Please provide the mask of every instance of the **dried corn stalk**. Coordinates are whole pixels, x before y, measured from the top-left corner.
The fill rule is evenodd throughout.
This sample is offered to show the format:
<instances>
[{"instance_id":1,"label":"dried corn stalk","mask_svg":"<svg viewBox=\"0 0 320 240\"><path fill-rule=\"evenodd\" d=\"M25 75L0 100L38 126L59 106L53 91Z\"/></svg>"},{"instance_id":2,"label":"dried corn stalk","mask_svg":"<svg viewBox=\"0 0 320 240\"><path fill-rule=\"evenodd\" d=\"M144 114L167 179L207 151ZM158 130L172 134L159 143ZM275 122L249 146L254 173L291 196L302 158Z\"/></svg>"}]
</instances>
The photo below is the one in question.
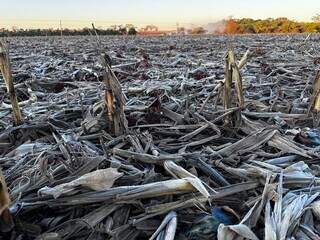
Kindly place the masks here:
<instances>
[{"instance_id":1,"label":"dried corn stalk","mask_svg":"<svg viewBox=\"0 0 320 240\"><path fill-rule=\"evenodd\" d=\"M172 161L165 161L164 163L164 167L170 174L176 178L185 178L189 180L190 184L196 189L205 197L209 199L210 195L210 194L204 185L204 184L199 178L194 175L190 173L186 170L180 166L176 164ZM215 192L212 188L211 190L210 188L211 192Z\"/></svg>"},{"instance_id":2,"label":"dried corn stalk","mask_svg":"<svg viewBox=\"0 0 320 240\"><path fill-rule=\"evenodd\" d=\"M19 106L14 86L13 81L11 70L10 59L9 60L8 50L2 42L0 42L0 70L3 76L10 99L12 107L14 124L17 125L21 124L22 120L21 112Z\"/></svg>"},{"instance_id":3,"label":"dried corn stalk","mask_svg":"<svg viewBox=\"0 0 320 240\"><path fill-rule=\"evenodd\" d=\"M163 220L162 222L156 231L149 239L150 240L159 239L161 236L162 234L162 238L160 239L170 240L174 240L177 226L177 216L176 212L172 211L167 214L167 215Z\"/></svg>"},{"instance_id":4,"label":"dried corn stalk","mask_svg":"<svg viewBox=\"0 0 320 240\"><path fill-rule=\"evenodd\" d=\"M104 102L107 110L107 118L109 125L109 132L116 136L122 135L126 131L127 127L127 122L124 111L125 99L124 95L121 88L121 85L111 68L111 60L109 56L102 51L101 41L96 29L92 22L92 26L97 38L98 47L98 51L100 55L100 60L102 64L105 69L105 71L103 79L106 87L105 92Z\"/></svg>"},{"instance_id":5,"label":"dried corn stalk","mask_svg":"<svg viewBox=\"0 0 320 240\"><path fill-rule=\"evenodd\" d=\"M239 68L240 69L236 63L234 52L231 50L229 50L225 58L225 80L224 84L223 105L225 110L231 109L232 105L232 84L233 80L235 81L235 85L236 89L238 105L241 109L242 108L244 104L244 100L242 88L242 80ZM236 125L240 125L241 117L241 112L237 111L234 115L235 123ZM228 125L232 123L231 115L227 115L224 120L225 121L225 125ZM239 66L242 66L243 66L244 59L241 60L241 65L239 63Z\"/></svg>"},{"instance_id":6,"label":"dried corn stalk","mask_svg":"<svg viewBox=\"0 0 320 240\"><path fill-rule=\"evenodd\" d=\"M235 84L237 95L239 107L241 107L241 109L244 105L243 88L242 87L242 79L239 68L238 67L235 63L233 66L233 79L235 80Z\"/></svg>"},{"instance_id":7,"label":"dried corn stalk","mask_svg":"<svg viewBox=\"0 0 320 240\"><path fill-rule=\"evenodd\" d=\"M12 217L9 211L10 199L10 198L5 180L1 168L0 170L0 234L1 236L1 232L6 232L10 231L13 227L14 225Z\"/></svg>"},{"instance_id":8,"label":"dried corn stalk","mask_svg":"<svg viewBox=\"0 0 320 240\"><path fill-rule=\"evenodd\" d=\"M0 168L0 216L2 215L3 211L9 207L10 203L10 199L8 191L4 177L2 173L2 171Z\"/></svg>"},{"instance_id":9,"label":"dried corn stalk","mask_svg":"<svg viewBox=\"0 0 320 240\"><path fill-rule=\"evenodd\" d=\"M316 218L319 219L320 219L320 200L318 200L314 202L313 203L311 206L312 211Z\"/></svg>"},{"instance_id":10,"label":"dried corn stalk","mask_svg":"<svg viewBox=\"0 0 320 240\"><path fill-rule=\"evenodd\" d=\"M234 61L234 55L232 51L230 50L229 50L226 56L225 61L225 79L223 97L223 105L226 110L231 108L231 102L232 74L233 69L231 63L232 65L232 58ZM227 125L231 122L230 115L229 115L225 117L225 125Z\"/></svg>"},{"instance_id":11,"label":"dried corn stalk","mask_svg":"<svg viewBox=\"0 0 320 240\"><path fill-rule=\"evenodd\" d=\"M308 114L310 114L311 111L314 115L315 119L315 125L318 126L319 124L319 115L318 117L320 110L320 71L318 71L313 85L313 91L312 96L310 101L308 110Z\"/></svg>"},{"instance_id":12,"label":"dried corn stalk","mask_svg":"<svg viewBox=\"0 0 320 240\"><path fill-rule=\"evenodd\" d=\"M110 126L110 133L118 136L124 133L127 127L127 123L124 112L124 108L125 102L120 83L107 62L106 64L106 71L104 77L104 81L106 85L105 96L105 103L107 110L107 115Z\"/></svg>"},{"instance_id":13,"label":"dried corn stalk","mask_svg":"<svg viewBox=\"0 0 320 240\"><path fill-rule=\"evenodd\" d=\"M205 100L200 109L199 108L199 112L200 114L203 110L205 106L212 96L213 97L218 91L218 94L224 85L226 80L227 79L222 79L224 80L219 81L215 88L213 90L208 96ZM248 49L245 54L243 56L239 62L238 66L237 64L237 69L240 71L246 64L250 59L252 55L250 51Z\"/></svg>"}]
</instances>

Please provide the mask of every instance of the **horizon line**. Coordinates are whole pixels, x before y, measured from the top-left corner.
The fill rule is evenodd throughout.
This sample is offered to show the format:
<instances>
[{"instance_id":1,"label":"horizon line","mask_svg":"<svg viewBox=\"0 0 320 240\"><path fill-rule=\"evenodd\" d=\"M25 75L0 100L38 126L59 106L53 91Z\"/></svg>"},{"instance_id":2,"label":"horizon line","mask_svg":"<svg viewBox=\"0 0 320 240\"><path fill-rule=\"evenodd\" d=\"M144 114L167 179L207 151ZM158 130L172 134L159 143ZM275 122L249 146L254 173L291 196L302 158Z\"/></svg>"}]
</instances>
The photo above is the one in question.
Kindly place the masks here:
<instances>
[{"instance_id":1,"label":"horizon line","mask_svg":"<svg viewBox=\"0 0 320 240\"><path fill-rule=\"evenodd\" d=\"M194 27L199 26L204 26L209 24L218 23L224 20L228 20L232 17L232 19L243 19L264 20L271 19L286 18L291 21L302 23L308 23L313 22L311 19L307 20L300 20L287 17L284 16L280 17L254 18L248 17L242 17L240 18L230 16L214 21L205 21L183 22L179 21L157 22L130 21L117 21L85 19L21 19L23 18L15 19L9 18L5 19L0 17L0 22L16 22L9 24L0 24L0 28L5 29L13 28L24 29L60 29L60 22L63 25L67 25L62 29L68 29L73 30L86 28L91 27L91 23L94 23L97 27L102 28L109 28L115 25L119 26L122 25L132 24L136 28L141 28L145 26L152 25L158 26L162 30L169 30L177 28L177 26L184 27L189 25ZM37 24L30 24L25 22L42 23L38 26L34 26ZM50 26L45 26L49 23L57 23ZM88 23L86 24L80 24L82 23ZM26 25L24 26L18 26L20 25ZM43 26L40 27L40 25L45 25ZM103 26L98 26L100 25L105 25Z\"/></svg>"}]
</instances>

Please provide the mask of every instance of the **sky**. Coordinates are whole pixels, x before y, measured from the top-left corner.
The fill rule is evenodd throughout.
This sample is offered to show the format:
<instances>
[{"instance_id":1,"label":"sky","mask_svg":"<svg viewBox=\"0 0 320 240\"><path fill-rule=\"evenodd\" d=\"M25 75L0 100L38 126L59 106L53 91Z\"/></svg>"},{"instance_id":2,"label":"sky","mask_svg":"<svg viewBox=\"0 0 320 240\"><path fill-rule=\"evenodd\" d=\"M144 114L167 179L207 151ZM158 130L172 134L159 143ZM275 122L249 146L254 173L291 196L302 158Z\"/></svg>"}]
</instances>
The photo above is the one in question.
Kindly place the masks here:
<instances>
[{"instance_id":1,"label":"sky","mask_svg":"<svg viewBox=\"0 0 320 240\"><path fill-rule=\"evenodd\" d=\"M303 21L310 21L312 17L319 13L320 15L320 0L215 0L0 0L0 28L4 27L9 28L13 27L26 28L58 28L60 19L64 28L78 28L89 27L93 21L97 27L106 27L116 24L120 24L131 23L138 27L150 24L156 25L163 29L170 29L175 28L177 23L181 26L187 26L191 24L200 25L217 21L230 16L237 18L248 17L257 19L261 19L271 17L287 17L294 20Z\"/></svg>"}]
</instances>

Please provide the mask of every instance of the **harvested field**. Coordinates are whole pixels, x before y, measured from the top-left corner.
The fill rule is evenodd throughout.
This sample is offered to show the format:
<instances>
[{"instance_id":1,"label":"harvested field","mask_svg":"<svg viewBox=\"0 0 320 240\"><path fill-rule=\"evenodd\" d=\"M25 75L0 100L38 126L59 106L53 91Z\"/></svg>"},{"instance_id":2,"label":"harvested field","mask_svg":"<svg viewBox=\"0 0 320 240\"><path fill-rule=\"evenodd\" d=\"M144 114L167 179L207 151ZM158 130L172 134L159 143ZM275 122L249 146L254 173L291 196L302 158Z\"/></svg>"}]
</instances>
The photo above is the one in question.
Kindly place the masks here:
<instances>
[{"instance_id":1,"label":"harvested field","mask_svg":"<svg viewBox=\"0 0 320 240\"><path fill-rule=\"evenodd\" d=\"M245 35L241 36L113 37L100 37L100 43L95 36L35 38L9 38L2 41L9 43L9 54L15 92L10 84L4 49L0 54L0 63L2 74L0 78L0 166L3 175L0 179L0 239L43 239L48 240L71 239L158 239L320 239L320 200L319 196L320 172L319 164L320 150L319 112L320 108L320 35Z\"/></svg>"}]
</instances>

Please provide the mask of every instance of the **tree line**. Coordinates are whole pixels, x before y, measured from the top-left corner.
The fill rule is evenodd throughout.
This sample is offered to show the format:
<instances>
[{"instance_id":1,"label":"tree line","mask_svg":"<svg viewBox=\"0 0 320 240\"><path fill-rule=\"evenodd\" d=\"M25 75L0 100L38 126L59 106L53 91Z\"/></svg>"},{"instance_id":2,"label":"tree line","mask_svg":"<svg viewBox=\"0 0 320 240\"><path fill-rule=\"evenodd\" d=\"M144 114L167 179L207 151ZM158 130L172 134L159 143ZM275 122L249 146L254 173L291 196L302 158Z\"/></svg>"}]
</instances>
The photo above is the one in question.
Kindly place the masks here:
<instances>
[{"instance_id":1,"label":"tree line","mask_svg":"<svg viewBox=\"0 0 320 240\"><path fill-rule=\"evenodd\" d=\"M6 37L29 36L60 36L58 35L69 36L85 35L96 34L90 28L76 29L21 29L13 29L11 30L3 28L1 29L0 30L0 37ZM115 27L104 29L96 29L97 33L100 35L133 35L137 34L137 30L132 26L128 27L116 26Z\"/></svg>"},{"instance_id":2,"label":"tree line","mask_svg":"<svg viewBox=\"0 0 320 240\"><path fill-rule=\"evenodd\" d=\"M192 29L186 30L183 27L183 32L190 34L203 34L207 33L212 34L248 34L271 33L320 33L320 15L313 17L313 22L299 22L290 20L287 18L275 18L277 19L270 18L262 20L260 19L257 20L249 18L236 19L232 18L215 23L213 23L209 31L202 27L197 27ZM11 30L2 28L0 31L0 37L19 36L57 36L61 35L65 36L86 35L94 34L90 28L76 29L13 29ZM114 26L106 29L97 29L98 35L134 35L138 33L135 27L131 24ZM177 33L179 33L179 29L177 29Z\"/></svg>"},{"instance_id":3,"label":"tree line","mask_svg":"<svg viewBox=\"0 0 320 240\"><path fill-rule=\"evenodd\" d=\"M270 18L263 20L256 20L248 18L238 19L232 19L224 20L225 27L223 33L226 34L233 34L268 33L320 33L320 16L313 18L314 22L298 22L290 20L286 18L278 18L274 19Z\"/></svg>"}]
</instances>

